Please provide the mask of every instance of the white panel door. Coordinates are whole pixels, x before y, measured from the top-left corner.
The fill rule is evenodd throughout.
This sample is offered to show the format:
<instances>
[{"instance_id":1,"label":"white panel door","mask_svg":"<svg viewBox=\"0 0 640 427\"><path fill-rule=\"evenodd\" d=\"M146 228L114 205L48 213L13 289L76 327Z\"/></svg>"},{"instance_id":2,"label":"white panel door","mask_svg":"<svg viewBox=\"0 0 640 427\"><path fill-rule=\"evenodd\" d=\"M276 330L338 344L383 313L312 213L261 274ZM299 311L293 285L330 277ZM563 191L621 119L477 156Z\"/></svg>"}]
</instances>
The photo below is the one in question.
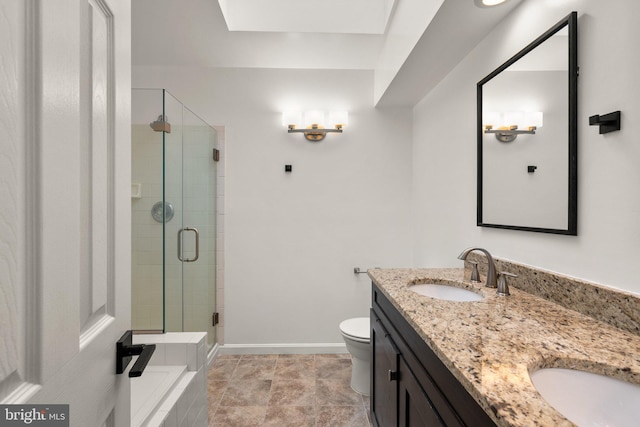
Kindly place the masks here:
<instances>
[{"instance_id":1,"label":"white panel door","mask_svg":"<svg viewBox=\"0 0 640 427\"><path fill-rule=\"evenodd\" d=\"M1 56L0 97L0 297L0 403L69 404L71 426L126 426L130 425L129 376L115 374L115 343L130 326L130 4L129 0L0 0L0 52Z\"/></svg>"}]
</instances>

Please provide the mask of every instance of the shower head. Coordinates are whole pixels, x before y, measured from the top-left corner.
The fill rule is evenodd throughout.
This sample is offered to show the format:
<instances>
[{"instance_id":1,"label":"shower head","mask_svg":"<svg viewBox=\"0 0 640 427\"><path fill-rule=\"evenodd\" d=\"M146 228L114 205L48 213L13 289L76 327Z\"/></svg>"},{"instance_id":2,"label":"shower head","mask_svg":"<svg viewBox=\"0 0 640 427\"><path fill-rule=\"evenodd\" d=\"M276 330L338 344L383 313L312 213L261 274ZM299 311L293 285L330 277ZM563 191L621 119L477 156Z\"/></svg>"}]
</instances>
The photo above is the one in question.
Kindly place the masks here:
<instances>
[{"instance_id":1,"label":"shower head","mask_svg":"<svg viewBox=\"0 0 640 427\"><path fill-rule=\"evenodd\" d=\"M150 126L154 131L158 132L162 132L171 133L171 125L167 120L166 116L162 115L159 115L155 122L150 123Z\"/></svg>"}]
</instances>

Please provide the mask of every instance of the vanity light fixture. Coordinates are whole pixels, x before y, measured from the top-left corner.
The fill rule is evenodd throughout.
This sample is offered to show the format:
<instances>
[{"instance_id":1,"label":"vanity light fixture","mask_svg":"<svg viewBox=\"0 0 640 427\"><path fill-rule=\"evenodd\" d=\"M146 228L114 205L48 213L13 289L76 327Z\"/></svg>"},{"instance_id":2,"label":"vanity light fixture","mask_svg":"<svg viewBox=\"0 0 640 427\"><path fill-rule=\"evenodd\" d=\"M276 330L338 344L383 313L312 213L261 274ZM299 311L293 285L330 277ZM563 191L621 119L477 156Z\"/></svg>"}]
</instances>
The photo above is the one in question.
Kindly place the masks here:
<instances>
[{"instance_id":1,"label":"vanity light fixture","mask_svg":"<svg viewBox=\"0 0 640 427\"><path fill-rule=\"evenodd\" d=\"M537 129L543 126L543 112L488 112L483 115L483 123L484 133L490 133L495 134L496 138L501 142L512 142L521 134L535 134Z\"/></svg>"},{"instance_id":2,"label":"vanity light fixture","mask_svg":"<svg viewBox=\"0 0 640 427\"><path fill-rule=\"evenodd\" d=\"M282 114L282 124L288 128L288 133L303 133L307 140L315 142L323 140L327 133L342 133L343 129L348 123L348 113L345 111L335 111L329 112L327 121L327 115L324 111L312 110L304 113L304 121L302 112L294 111L287 111ZM299 128L302 124L306 128Z\"/></svg>"}]
</instances>

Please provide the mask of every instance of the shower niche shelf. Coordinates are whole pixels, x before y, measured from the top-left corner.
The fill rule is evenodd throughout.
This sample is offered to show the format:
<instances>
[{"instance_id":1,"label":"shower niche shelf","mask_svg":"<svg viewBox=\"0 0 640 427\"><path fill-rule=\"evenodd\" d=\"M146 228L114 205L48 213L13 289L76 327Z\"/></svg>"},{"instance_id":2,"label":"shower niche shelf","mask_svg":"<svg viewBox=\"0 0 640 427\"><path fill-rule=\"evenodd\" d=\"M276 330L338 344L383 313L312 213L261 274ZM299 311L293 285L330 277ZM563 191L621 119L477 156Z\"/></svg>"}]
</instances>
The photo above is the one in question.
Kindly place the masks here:
<instances>
[{"instance_id":1,"label":"shower niche shelf","mask_svg":"<svg viewBox=\"0 0 640 427\"><path fill-rule=\"evenodd\" d=\"M140 183L132 183L131 186L131 198L134 199L140 199L142 196L142 184Z\"/></svg>"}]
</instances>

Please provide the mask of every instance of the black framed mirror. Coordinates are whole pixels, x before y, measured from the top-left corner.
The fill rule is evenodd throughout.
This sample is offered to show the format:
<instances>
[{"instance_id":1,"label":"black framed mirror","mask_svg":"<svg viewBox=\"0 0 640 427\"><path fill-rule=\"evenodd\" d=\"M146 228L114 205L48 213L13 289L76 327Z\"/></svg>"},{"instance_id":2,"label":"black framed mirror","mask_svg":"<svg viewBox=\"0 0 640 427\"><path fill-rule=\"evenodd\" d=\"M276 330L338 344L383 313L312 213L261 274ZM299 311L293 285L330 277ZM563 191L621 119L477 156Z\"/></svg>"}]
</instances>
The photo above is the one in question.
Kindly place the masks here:
<instances>
[{"instance_id":1,"label":"black framed mirror","mask_svg":"<svg viewBox=\"0 0 640 427\"><path fill-rule=\"evenodd\" d=\"M577 236L577 12L572 12L483 79L477 85L477 226Z\"/></svg>"}]
</instances>

